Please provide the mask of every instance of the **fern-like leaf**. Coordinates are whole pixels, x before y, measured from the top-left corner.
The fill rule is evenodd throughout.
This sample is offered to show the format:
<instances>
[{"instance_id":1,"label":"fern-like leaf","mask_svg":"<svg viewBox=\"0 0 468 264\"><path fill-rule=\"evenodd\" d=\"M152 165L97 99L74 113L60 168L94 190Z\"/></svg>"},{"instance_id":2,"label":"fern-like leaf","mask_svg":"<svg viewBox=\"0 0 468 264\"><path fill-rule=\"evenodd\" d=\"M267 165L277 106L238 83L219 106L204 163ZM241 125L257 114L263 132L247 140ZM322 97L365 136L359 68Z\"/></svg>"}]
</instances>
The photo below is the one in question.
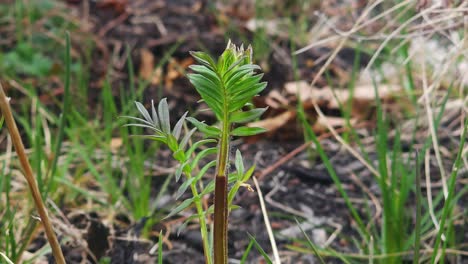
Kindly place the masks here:
<instances>
[{"instance_id":1,"label":"fern-like leaf","mask_svg":"<svg viewBox=\"0 0 468 264\"><path fill-rule=\"evenodd\" d=\"M259 117L263 112L262 110L246 112L242 112L242 108L256 95L265 89L267 82L261 82L263 75L255 72L261 68L259 66L251 63L252 54L252 50L250 46L245 50L242 46L238 48L230 42L217 62L208 55L202 52L192 52L191 54L200 65L193 65L189 68L194 72L188 75L189 80L195 87L205 103L209 106L215 114L218 120L222 122L230 122L242 123Z\"/></svg>"}]
</instances>

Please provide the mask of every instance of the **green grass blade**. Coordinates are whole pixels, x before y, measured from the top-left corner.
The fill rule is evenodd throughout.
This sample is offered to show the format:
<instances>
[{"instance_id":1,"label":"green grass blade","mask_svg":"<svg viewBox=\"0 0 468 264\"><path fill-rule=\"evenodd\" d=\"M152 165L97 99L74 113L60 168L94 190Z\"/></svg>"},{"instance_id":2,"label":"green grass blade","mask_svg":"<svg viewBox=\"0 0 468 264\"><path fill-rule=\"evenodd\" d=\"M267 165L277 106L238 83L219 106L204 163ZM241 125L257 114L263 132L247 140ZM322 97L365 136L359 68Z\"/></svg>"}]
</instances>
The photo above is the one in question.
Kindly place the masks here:
<instances>
[{"instance_id":1,"label":"green grass blade","mask_svg":"<svg viewBox=\"0 0 468 264\"><path fill-rule=\"evenodd\" d=\"M253 241L255 247L264 258L265 260L268 264L273 264L272 260L271 259L268 255L258 243L254 237L251 234L247 233L251 240L252 241Z\"/></svg>"},{"instance_id":2,"label":"green grass blade","mask_svg":"<svg viewBox=\"0 0 468 264\"><path fill-rule=\"evenodd\" d=\"M416 150L415 154L416 166L416 189L415 193L416 201L416 209L415 228L414 249L413 263L418 264L419 262L419 255L420 255L419 251L421 243L421 201L422 197L421 188L421 178L418 159L418 153Z\"/></svg>"},{"instance_id":3,"label":"green grass blade","mask_svg":"<svg viewBox=\"0 0 468 264\"><path fill-rule=\"evenodd\" d=\"M162 234L162 229L159 234L158 247L158 264L162 264L163 262L163 244L162 242L163 238L162 240L163 235Z\"/></svg>"},{"instance_id":4,"label":"green grass blade","mask_svg":"<svg viewBox=\"0 0 468 264\"><path fill-rule=\"evenodd\" d=\"M313 243L310 239L309 237L305 232L301 226L298 220L296 218L295 220L299 228L304 236L307 240L307 244L314 253L317 258L319 259L320 263L324 264L326 263L323 259L319 253L317 249Z\"/></svg>"},{"instance_id":5,"label":"green grass blade","mask_svg":"<svg viewBox=\"0 0 468 264\"><path fill-rule=\"evenodd\" d=\"M452 212L453 206L453 201L456 181L458 174L460 168L462 163L462 156L467 134L468 124L468 118L467 118L464 125L463 132L462 132L460 145L450 178L449 187L449 192L442 211L442 215L440 221L440 228L437 234L436 240L434 246L434 250L431 259L431 263L434 263L437 255L438 255L439 246L441 241L442 234L444 233L445 225L450 213Z\"/></svg>"},{"instance_id":6,"label":"green grass blade","mask_svg":"<svg viewBox=\"0 0 468 264\"><path fill-rule=\"evenodd\" d=\"M247 247L244 252L240 261L241 264L245 264L248 256L251 250L253 245L254 245L254 240L251 239Z\"/></svg>"},{"instance_id":7,"label":"green grass blade","mask_svg":"<svg viewBox=\"0 0 468 264\"><path fill-rule=\"evenodd\" d=\"M47 176L48 178L48 185L46 191L45 189L44 197L50 192L53 186L55 173L57 168L57 164L64 136L65 125L68 115L71 103L70 100L71 64L71 59L70 52L71 48L70 33L66 31L65 38L66 42L65 59L65 77L64 90L63 109L59 119L59 125L57 137L55 144L54 152L54 156L51 164L48 170Z\"/></svg>"},{"instance_id":8,"label":"green grass blade","mask_svg":"<svg viewBox=\"0 0 468 264\"><path fill-rule=\"evenodd\" d=\"M330 161L320 143L316 135L312 129L305 116L303 105L299 104L298 107L298 116L300 121L303 125L306 133L309 138L311 138L315 145L318 153L334 183L339 192L345 201L346 204L356 222L358 226L358 230L367 242L369 238L369 234L361 218L351 202L349 197L344 189L340 179L338 177Z\"/></svg>"}]
</instances>

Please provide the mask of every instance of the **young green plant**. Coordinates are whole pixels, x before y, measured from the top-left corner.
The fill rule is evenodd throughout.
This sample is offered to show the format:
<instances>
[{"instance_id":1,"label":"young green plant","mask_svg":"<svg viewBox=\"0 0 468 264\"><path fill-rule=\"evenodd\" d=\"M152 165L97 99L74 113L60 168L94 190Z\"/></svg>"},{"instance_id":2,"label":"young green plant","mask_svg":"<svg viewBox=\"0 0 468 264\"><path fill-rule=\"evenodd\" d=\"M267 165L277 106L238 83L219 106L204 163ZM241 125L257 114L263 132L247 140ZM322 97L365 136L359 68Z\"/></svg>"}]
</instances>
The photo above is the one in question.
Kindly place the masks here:
<instances>
[{"instance_id":1,"label":"young green plant","mask_svg":"<svg viewBox=\"0 0 468 264\"><path fill-rule=\"evenodd\" d=\"M241 154L237 150L234 164L237 172L230 174L228 170L230 162L229 156L230 146L230 137L235 136L250 136L265 132L264 128L259 128L243 126L234 127L235 124L243 124L256 119L262 115L266 109L262 108L253 108L250 103L253 97L265 89L266 83L261 81L263 75L255 72L261 69L258 65L252 64L252 48L237 47L229 41L226 49L216 61L204 52L190 52L199 64L189 67L194 73L189 74L188 78L202 98L217 118L218 125L208 125L192 117L185 118L187 113L183 115L171 130L167 99L160 100L157 111L152 103L151 115L140 102L136 104L144 119L129 116L125 116L137 122L131 125L151 129L155 134L143 137L162 142L167 145L180 165L176 172L177 182L183 173L186 177L186 181L182 184L177 193L178 198L190 187L193 197L184 201L170 213L168 217L180 212L194 204L198 214L188 219L198 218L203 242L206 263L222 264L227 263L227 228L229 208L238 189L246 183L253 174L253 167L245 171ZM214 259L211 258L206 220L207 215L214 211L213 245ZM204 187L200 187L200 181L210 168L216 166L214 180ZM203 209L202 197L214 191L214 208ZM197 129L204 134L205 138L188 147L189 140ZM179 140L185 119L196 127ZM217 154L217 159L207 163L197 172L197 167L201 160L211 154ZM228 183L233 183L232 189L228 193ZM206 145L217 143L217 147L206 147Z\"/></svg>"}]
</instances>

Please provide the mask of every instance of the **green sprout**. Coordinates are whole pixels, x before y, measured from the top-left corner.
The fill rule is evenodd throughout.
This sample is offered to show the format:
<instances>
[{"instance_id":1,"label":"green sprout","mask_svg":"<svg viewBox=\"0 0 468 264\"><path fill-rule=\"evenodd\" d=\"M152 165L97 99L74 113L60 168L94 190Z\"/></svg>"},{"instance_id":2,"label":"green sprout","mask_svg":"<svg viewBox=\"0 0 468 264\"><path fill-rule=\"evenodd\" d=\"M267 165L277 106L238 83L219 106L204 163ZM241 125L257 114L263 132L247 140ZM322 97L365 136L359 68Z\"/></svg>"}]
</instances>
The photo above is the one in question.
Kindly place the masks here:
<instances>
[{"instance_id":1,"label":"green sprout","mask_svg":"<svg viewBox=\"0 0 468 264\"><path fill-rule=\"evenodd\" d=\"M217 125L209 125L192 117L186 117L186 112L171 129L168 105L166 99L162 99L156 109L153 101L150 113L140 102L135 103L143 118L125 116L136 122L128 125L146 128L153 131L153 135L144 135L143 137L161 142L167 145L172 152L174 157L180 164L175 174L177 182L183 174L185 179L176 193L176 198L180 198L187 189L191 188L192 196L181 203L166 217L170 217L193 205L198 213L186 220L190 221L198 218L201 232L206 263L222 264L227 263L227 240L228 214L233 207L232 202L239 188L243 186L248 186L247 182L254 173L254 166L245 170L241 153L237 149L234 161L229 159L230 139L234 136L250 136L265 132L263 128L243 126L241 125L258 118L265 112L266 108L253 108L250 103L253 97L266 88L266 82L261 82L263 74L255 72L261 69L258 65L252 64L252 50L250 46L246 49L237 47L229 41L226 49L216 61L204 52L190 52L199 64L190 66L193 72L187 76L203 100L214 113L218 121ZM207 226L207 216L214 213L213 234L213 257L212 259ZM215 176L213 180L205 186L201 185L201 180L211 167L216 167ZM203 208L202 197L214 192L214 207ZM182 129L186 120L196 127L188 131L181 139ZM197 129L205 138L192 144L190 139ZM205 164L198 170L200 161L216 153L217 158ZM237 172L229 174L228 167L232 161ZM228 184L233 184L231 189L228 193Z\"/></svg>"}]
</instances>

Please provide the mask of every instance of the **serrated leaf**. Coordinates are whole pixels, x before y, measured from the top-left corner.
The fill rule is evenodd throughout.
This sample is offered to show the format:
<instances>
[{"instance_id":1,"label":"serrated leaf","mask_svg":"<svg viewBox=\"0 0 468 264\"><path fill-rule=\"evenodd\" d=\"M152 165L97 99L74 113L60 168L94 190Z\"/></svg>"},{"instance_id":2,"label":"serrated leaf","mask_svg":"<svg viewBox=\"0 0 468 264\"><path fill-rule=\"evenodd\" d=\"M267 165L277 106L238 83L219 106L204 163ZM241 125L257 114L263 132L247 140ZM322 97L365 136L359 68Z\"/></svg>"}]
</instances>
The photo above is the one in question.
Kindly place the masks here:
<instances>
[{"instance_id":1,"label":"serrated leaf","mask_svg":"<svg viewBox=\"0 0 468 264\"><path fill-rule=\"evenodd\" d=\"M165 219L169 218L177 214L187 208L192 204L194 198L191 198L184 201L175 208L165 217L163 218Z\"/></svg>"},{"instance_id":2,"label":"serrated leaf","mask_svg":"<svg viewBox=\"0 0 468 264\"><path fill-rule=\"evenodd\" d=\"M170 134L170 122L169 111L167 102L167 98L163 98L159 103L158 107L158 111L159 119L162 131L166 133L166 134Z\"/></svg>"},{"instance_id":3,"label":"serrated leaf","mask_svg":"<svg viewBox=\"0 0 468 264\"><path fill-rule=\"evenodd\" d=\"M242 126L244 127L239 127L233 130L231 133L232 136L251 136L266 132L267 130L263 128L255 127L248 127Z\"/></svg>"},{"instance_id":4,"label":"serrated leaf","mask_svg":"<svg viewBox=\"0 0 468 264\"><path fill-rule=\"evenodd\" d=\"M206 124L199 121L194 118L190 117L189 117L185 119L190 122L195 126L197 127L197 129L204 133L207 137L208 136L219 138L221 131L220 129L213 126L209 126Z\"/></svg>"},{"instance_id":5,"label":"serrated leaf","mask_svg":"<svg viewBox=\"0 0 468 264\"><path fill-rule=\"evenodd\" d=\"M233 113L230 118L230 122L235 123L244 123L252 121L256 119L262 115L267 109L268 108L258 108L247 111L241 111Z\"/></svg>"},{"instance_id":6,"label":"serrated leaf","mask_svg":"<svg viewBox=\"0 0 468 264\"><path fill-rule=\"evenodd\" d=\"M184 120L185 122L185 117L187 116L188 112L185 112L181 118L178 121L174 127L173 131L172 132L173 136L178 140L180 136L183 124Z\"/></svg>"}]
</instances>

